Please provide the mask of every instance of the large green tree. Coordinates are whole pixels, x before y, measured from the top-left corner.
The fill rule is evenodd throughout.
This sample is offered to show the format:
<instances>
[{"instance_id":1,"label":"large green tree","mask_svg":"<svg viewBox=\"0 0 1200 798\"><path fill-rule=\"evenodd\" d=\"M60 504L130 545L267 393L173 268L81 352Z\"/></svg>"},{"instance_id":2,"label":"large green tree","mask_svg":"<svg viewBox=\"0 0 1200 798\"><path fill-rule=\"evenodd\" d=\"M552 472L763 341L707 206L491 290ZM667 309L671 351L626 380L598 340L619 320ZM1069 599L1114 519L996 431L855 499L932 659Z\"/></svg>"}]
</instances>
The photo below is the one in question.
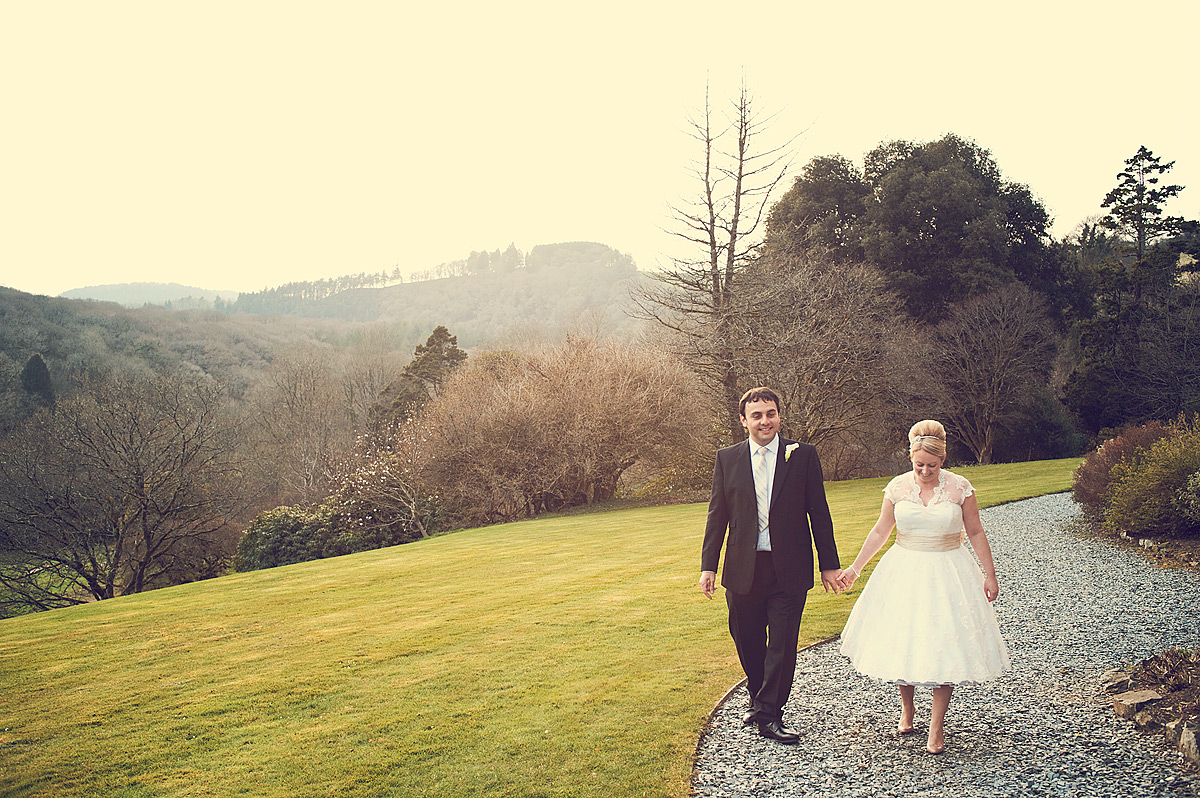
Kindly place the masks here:
<instances>
[{"instance_id":1,"label":"large green tree","mask_svg":"<svg viewBox=\"0 0 1200 798\"><path fill-rule=\"evenodd\" d=\"M1018 280L1049 294L1058 281L1057 262L1049 248L1049 214L1026 186L1004 180L990 153L975 143L952 134L924 145L901 141L885 142L866 156L861 174L840 155L813 160L771 212L767 227L768 250L788 252L818 246L850 259L860 255L886 274L910 313L922 321L937 321L951 304Z\"/></svg>"},{"instance_id":2,"label":"large green tree","mask_svg":"<svg viewBox=\"0 0 1200 798\"><path fill-rule=\"evenodd\" d=\"M767 224L767 247L780 255L799 255L814 249L839 252L852 260L862 254L856 227L871 196L871 188L858 168L841 155L815 157L804 167L791 188L771 207Z\"/></svg>"}]
</instances>

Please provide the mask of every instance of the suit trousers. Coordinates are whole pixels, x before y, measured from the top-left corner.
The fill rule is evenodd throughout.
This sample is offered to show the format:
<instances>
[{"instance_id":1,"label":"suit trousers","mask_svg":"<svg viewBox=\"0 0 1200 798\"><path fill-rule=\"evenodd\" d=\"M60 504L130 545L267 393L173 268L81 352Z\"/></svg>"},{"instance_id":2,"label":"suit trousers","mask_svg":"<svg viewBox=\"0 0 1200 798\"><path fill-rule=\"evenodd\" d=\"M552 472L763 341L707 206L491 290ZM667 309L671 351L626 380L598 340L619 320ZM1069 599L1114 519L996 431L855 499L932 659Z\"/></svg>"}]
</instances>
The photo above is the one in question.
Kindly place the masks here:
<instances>
[{"instance_id":1,"label":"suit trousers","mask_svg":"<svg viewBox=\"0 0 1200 798\"><path fill-rule=\"evenodd\" d=\"M782 721L782 710L789 696L796 668L798 637L806 594L796 597L784 591L776 577L771 551L759 551L756 556L755 573L750 592L743 594L726 591L729 614L729 629L747 680L747 688L751 701L750 708L759 722Z\"/></svg>"}]
</instances>

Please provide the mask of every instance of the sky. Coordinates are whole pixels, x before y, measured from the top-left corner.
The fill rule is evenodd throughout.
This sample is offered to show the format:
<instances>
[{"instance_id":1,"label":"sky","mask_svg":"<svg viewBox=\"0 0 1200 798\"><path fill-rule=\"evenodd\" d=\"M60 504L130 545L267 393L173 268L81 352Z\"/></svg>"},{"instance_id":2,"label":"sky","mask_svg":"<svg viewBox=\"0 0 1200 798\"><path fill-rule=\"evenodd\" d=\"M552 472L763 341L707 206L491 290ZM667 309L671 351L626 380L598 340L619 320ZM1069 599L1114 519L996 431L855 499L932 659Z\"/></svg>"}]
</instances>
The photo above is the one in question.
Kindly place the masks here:
<instances>
[{"instance_id":1,"label":"sky","mask_svg":"<svg viewBox=\"0 0 1200 798\"><path fill-rule=\"evenodd\" d=\"M245 291L360 272L425 270L479 251L570 241L598 241L628 254L646 271L687 253L673 230L670 208L697 196L693 162L701 154L687 123L703 110L706 87L716 116L724 116L744 80L764 121L762 147L789 144L795 174L813 157L838 153L857 163L883 141L929 142L952 132L990 151L1005 180L1026 184L1051 212L1056 238L1094 215L1127 160L1143 145L1174 166L1168 182L1190 186L1167 207L1171 214L1200 219L1200 133L1195 51L1200 5L1192 0L895 3L867 0L764 2L505 2L417 3L208 0L204 3L51 0L0 6L0 285L49 296L83 286L131 282L175 282L207 289Z\"/></svg>"}]
</instances>

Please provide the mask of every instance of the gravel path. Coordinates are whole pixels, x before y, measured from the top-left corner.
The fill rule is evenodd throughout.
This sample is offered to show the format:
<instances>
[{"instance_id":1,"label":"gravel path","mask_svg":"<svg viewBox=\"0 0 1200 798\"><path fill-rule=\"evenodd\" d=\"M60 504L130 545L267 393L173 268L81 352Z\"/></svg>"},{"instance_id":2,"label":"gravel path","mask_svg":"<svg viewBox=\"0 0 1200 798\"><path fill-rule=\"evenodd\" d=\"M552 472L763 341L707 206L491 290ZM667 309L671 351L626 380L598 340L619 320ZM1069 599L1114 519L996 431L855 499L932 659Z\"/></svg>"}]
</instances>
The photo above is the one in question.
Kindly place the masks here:
<instances>
[{"instance_id":1,"label":"gravel path","mask_svg":"<svg viewBox=\"0 0 1200 798\"><path fill-rule=\"evenodd\" d=\"M983 519L999 570L1001 593L995 605L1013 662L1013 670L988 685L965 685L955 690L946 723L946 753L937 757L926 754L924 732L900 738L894 732L899 709L896 688L857 674L832 641L801 652L795 686L785 712L785 724L801 733L800 745L786 746L767 741L741 722L747 696L740 686L718 707L698 746L693 783L696 796L988 796L1124 796L1200 795L1200 778L1175 767L1182 759L1157 736L1143 735L1112 713L1111 699L1098 691L1103 672L1141 660L1169 646L1200 647L1200 573L1150 567L1139 556L1105 541L1077 537L1069 527L1079 509L1066 493L985 509ZM918 728L927 729L929 690L917 689Z\"/></svg>"}]
</instances>

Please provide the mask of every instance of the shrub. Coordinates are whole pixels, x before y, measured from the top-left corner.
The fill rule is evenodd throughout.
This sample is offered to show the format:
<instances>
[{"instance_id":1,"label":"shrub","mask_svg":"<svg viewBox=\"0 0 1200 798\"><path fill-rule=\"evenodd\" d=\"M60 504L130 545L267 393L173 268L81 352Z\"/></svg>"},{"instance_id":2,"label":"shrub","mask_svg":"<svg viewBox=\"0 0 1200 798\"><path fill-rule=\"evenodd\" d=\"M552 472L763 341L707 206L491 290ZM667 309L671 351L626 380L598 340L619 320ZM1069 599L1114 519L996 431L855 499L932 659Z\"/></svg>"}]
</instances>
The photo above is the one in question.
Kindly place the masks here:
<instances>
[{"instance_id":1,"label":"shrub","mask_svg":"<svg viewBox=\"0 0 1200 798\"><path fill-rule=\"evenodd\" d=\"M1178 513L1193 523L1200 527L1200 470L1191 476L1175 497L1175 503Z\"/></svg>"},{"instance_id":2,"label":"shrub","mask_svg":"<svg viewBox=\"0 0 1200 798\"><path fill-rule=\"evenodd\" d=\"M1145 424L1127 429L1114 438L1104 442L1095 450L1089 454L1075 472L1073 483L1073 498L1081 505L1088 516L1095 520L1102 519L1112 479L1111 470L1125 459L1135 460L1152 444L1168 434L1167 428L1159 421L1152 421Z\"/></svg>"},{"instance_id":3,"label":"shrub","mask_svg":"<svg viewBox=\"0 0 1200 798\"><path fill-rule=\"evenodd\" d=\"M687 448L703 417L693 411L696 393L694 379L677 361L655 350L612 341L568 336L563 343L522 352L482 353L458 369L420 415L414 433L417 439L437 442L420 446L414 458L423 484L436 485L449 522L468 526L511 520L614 499L626 473L636 466L657 470ZM711 464L710 449L700 462Z\"/></svg>"},{"instance_id":4,"label":"shrub","mask_svg":"<svg viewBox=\"0 0 1200 798\"><path fill-rule=\"evenodd\" d=\"M301 506L280 507L261 513L252 521L238 545L235 566L238 571L255 570L337 556L410 542L430 534L439 527L440 508L436 497L417 491L405 477L407 470L397 465L395 453L377 449L362 458L350 460L339 478L339 492L309 510Z\"/></svg>"},{"instance_id":5,"label":"shrub","mask_svg":"<svg viewBox=\"0 0 1200 798\"><path fill-rule=\"evenodd\" d=\"M1113 533L1125 532L1134 537L1188 537L1200 534L1200 523L1193 517L1180 511L1179 495L1186 491L1191 479L1200 469L1200 417L1186 421L1182 419L1167 428L1168 435L1153 443L1140 457L1128 458L1115 465L1111 472L1112 480L1104 513L1104 528Z\"/></svg>"},{"instance_id":6,"label":"shrub","mask_svg":"<svg viewBox=\"0 0 1200 798\"><path fill-rule=\"evenodd\" d=\"M276 508L261 513L253 519L239 543L235 560L236 571L249 571L323 558L329 543L335 536L332 526L332 515L325 506L320 506L313 511L296 506Z\"/></svg>"}]
</instances>

